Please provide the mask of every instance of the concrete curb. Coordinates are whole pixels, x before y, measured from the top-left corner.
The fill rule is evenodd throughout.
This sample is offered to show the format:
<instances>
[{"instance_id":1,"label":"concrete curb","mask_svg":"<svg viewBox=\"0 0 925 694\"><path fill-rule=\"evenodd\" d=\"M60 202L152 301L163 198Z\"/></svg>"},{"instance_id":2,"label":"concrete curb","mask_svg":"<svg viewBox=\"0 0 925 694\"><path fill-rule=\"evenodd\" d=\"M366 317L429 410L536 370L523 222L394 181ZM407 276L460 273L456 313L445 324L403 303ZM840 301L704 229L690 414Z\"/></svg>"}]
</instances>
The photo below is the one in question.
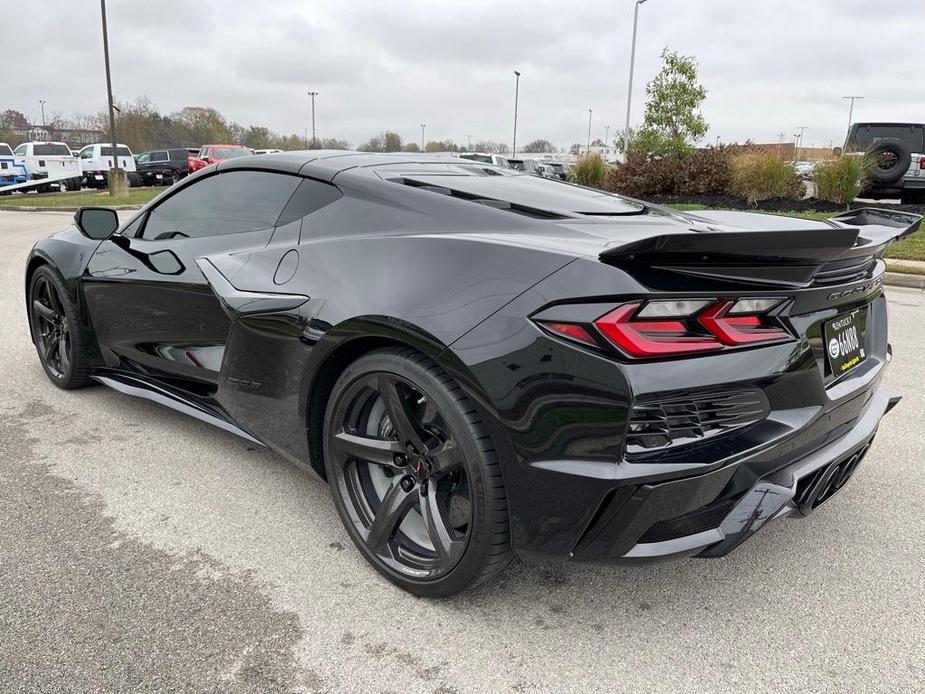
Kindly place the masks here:
<instances>
[{"instance_id":1,"label":"concrete curb","mask_svg":"<svg viewBox=\"0 0 925 694\"><path fill-rule=\"evenodd\" d=\"M76 212L79 207L42 206L12 206L0 205L0 211L38 212ZM115 210L138 210L142 208L142 205L99 205L102 207L108 207Z\"/></svg>"},{"instance_id":2,"label":"concrete curb","mask_svg":"<svg viewBox=\"0 0 925 694\"><path fill-rule=\"evenodd\" d=\"M904 287L917 289L925 291L925 276L889 271L884 273L884 285Z\"/></svg>"}]
</instances>

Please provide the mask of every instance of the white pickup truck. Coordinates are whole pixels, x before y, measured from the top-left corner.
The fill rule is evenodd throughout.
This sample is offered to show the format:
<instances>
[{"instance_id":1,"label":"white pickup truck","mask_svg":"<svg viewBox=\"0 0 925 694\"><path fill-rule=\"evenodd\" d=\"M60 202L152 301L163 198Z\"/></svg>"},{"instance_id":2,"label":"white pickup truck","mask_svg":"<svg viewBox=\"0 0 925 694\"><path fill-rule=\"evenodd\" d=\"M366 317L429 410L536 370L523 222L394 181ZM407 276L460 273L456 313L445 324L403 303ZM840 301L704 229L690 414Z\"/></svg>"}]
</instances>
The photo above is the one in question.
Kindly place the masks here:
<instances>
[{"instance_id":1,"label":"white pickup truck","mask_svg":"<svg viewBox=\"0 0 925 694\"><path fill-rule=\"evenodd\" d=\"M103 188L107 186L108 173L113 167L113 152L111 143L98 143L85 146L79 151L78 158L86 187L94 188ZM136 173L136 163L133 155L129 147L123 144L117 144L116 151L119 168L128 173L129 183L133 186L138 185L138 178Z\"/></svg>"},{"instance_id":2,"label":"white pickup truck","mask_svg":"<svg viewBox=\"0 0 925 694\"><path fill-rule=\"evenodd\" d=\"M75 191L80 189L82 176L78 160L74 158L68 146L62 142L25 142L16 147L14 151L15 163L23 166L30 181L50 180L47 186L39 186L39 192L47 192L52 190Z\"/></svg>"}]
</instances>

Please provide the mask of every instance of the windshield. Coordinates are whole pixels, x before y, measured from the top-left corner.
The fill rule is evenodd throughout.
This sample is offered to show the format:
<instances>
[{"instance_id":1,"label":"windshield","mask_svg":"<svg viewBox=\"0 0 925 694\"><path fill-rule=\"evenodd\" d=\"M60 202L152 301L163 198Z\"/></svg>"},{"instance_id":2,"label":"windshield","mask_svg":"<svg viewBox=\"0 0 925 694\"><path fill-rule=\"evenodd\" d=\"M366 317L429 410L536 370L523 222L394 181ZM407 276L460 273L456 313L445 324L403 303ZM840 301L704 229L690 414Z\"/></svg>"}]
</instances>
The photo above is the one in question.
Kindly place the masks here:
<instances>
[{"instance_id":1,"label":"windshield","mask_svg":"<svg viewBox=\"0 0 925 694\"><path fill-rule=\"evenodd\" d=\"M229 159L252 155L249 149L243 148L233 148L229 147L225 148L220 147L216 147L213 151L215 159Z\"/></svg>"},{"instance_id":2,"label":"windshield","mask_svg":"<svg viewBox=\"0 0 925 694\"><path fill-rule=\"evenodd\" d=\"M902 143L910 152L917 153L925 152L925 126L919 124L901 125L880 125L872 124L866 125L863 124L856 126L856 130L852 133L850 142L846 144L846 149L853 151L863 151L883 141L897 141Z\"/></svg>"},{"instance_id":3,"label":"windshield","mask_svg":"<svg viewBox=\"0 0 925 694\"><path fill-rule=\"evenodd\" d=\"M33 144L33 156L64 156L71 157L73 156L69 148L63 144L46 143L42 144Z\"/></svg>"}]
</instances>

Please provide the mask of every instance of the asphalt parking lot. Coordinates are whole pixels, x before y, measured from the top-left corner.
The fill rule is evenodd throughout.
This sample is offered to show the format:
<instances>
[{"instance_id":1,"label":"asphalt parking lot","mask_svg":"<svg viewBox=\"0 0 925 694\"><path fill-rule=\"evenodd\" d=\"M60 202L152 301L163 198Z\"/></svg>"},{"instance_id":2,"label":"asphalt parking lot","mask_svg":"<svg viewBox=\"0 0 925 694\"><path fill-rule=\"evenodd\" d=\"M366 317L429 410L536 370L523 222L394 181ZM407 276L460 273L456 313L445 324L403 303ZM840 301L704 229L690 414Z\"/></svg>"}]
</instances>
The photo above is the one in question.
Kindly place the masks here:
<instances>
[{"instance_id":1,"label":"asphalt parking lot","mask_svg":"<svg viewBox=\"0 0 925 694\"><path fill-rule=\"evenodd\" d=\"M69 223L70 213L0 213L0 692L555 692L925 692L925 426L925 355L922 347L925 292L888 287L895 360L886 381L906 398L885 420L871 452L847 488L809 520L779 520L726 559L684 561L631 569L603 566L512 566L498 581L452 600L432 602L408 596L387 584L355 552L331 505L326 487L266 450L160 406L99 387L73 392L58 391L44 376L28 336L22 289L24 261L34 240Z\"/></svg>"}]
</instances>

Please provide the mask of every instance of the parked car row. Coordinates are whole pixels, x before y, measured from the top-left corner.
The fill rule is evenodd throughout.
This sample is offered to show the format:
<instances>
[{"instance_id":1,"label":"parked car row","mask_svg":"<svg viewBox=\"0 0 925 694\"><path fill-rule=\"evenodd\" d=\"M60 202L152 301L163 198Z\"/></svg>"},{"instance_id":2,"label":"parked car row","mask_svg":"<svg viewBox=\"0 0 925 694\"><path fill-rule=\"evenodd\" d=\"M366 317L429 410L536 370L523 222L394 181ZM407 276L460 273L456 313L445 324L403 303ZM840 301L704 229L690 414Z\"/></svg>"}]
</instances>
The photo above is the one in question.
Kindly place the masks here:
<instances>
[{"instance_id":1,"label":"parked car row","mask_svg":"<svg viewBox=\"0 0 925 694\"><path fill-rule=\"evenodd\" d=\"M458 155L461 158L494 165L503 168L507 168L543 177L564 180L568 180L568 169L566 164L554 162L546 162L533 158L510 158L498 154L475 152L468 152Z\"/></svg>"}]
</instances>

